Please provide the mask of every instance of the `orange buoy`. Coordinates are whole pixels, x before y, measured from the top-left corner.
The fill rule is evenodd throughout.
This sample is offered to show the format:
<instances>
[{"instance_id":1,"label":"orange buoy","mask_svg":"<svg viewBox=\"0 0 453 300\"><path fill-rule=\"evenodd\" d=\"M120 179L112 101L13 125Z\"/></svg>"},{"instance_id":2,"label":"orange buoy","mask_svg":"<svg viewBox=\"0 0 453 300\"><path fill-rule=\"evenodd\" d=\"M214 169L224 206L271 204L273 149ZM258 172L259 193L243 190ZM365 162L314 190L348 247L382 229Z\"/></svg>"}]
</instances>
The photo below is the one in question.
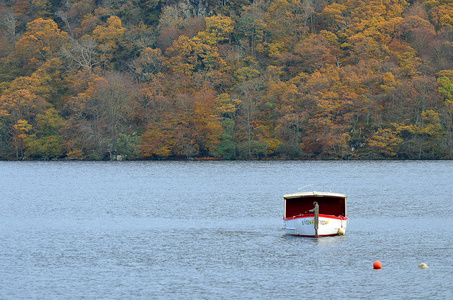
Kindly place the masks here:
<instances>
[{"instance_id":1,"label":"orange buoy","mask_svg":"<svg viewBox=\"0 0 453 300\"><path fill-rule=\"evenodd\" d=\"M382 263L379 261L375 261L373 264L373 268L376 269L382 269Z\"/></svg>"}]
</instances>

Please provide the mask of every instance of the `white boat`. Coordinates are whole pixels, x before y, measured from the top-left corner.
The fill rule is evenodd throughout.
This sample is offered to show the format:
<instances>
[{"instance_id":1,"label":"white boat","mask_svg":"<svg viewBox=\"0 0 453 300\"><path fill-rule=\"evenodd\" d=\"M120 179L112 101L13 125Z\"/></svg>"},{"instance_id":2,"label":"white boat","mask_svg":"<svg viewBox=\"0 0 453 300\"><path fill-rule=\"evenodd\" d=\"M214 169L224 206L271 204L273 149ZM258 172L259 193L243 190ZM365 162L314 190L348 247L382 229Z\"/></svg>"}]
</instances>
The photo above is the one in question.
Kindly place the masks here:
<instances>
[{"instance_id":1,"label":"white boat","mask_svg":"<svg viewBox=\"0 0 453 300\"><path fill-rule=\"evenodd\" d=\"M319 192L317 191L303 192L299 191L309 186L302 188L296 193L288 194L284 195L284 221L286 234L291 235L299 236L316 237L338 235L344 235L348 224L347 207L347 196L343 194L328 192Z\"/></svg>"}]
</instances>

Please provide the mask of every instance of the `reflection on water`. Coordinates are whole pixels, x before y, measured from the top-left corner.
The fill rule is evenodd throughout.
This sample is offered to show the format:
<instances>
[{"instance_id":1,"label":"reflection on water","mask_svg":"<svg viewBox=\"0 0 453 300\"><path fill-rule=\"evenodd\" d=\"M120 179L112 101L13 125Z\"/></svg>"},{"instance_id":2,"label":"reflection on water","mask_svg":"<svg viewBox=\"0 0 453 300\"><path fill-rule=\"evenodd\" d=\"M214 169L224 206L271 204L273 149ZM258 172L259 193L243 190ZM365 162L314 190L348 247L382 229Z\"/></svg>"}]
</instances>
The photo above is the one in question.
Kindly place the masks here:
<instances>
[{"instance_id":1,"label":"reflection on water","mask_svg":"<svg viewBox=\"0 0 453 300\"><path fill-rule=\"evenodd\" d=\"M453 162L419 162L127 162L117 163L67 162L0 162L0 171L2 177L0 211L0 269L0 299L95 298L121 299L126 298L299 298L306 295L353 298L451 299L453 242L449 224L453 221L451 173ZM350 219L346 236L315 239L287 236L283 229L283 195L310 183L323 184L333 191L348 194L348 212ZM372 270L372 262L379 259L383 264L383 270ZM429 264L429 270L418 269L421 262Z\"/></svg>"}]
</instances>

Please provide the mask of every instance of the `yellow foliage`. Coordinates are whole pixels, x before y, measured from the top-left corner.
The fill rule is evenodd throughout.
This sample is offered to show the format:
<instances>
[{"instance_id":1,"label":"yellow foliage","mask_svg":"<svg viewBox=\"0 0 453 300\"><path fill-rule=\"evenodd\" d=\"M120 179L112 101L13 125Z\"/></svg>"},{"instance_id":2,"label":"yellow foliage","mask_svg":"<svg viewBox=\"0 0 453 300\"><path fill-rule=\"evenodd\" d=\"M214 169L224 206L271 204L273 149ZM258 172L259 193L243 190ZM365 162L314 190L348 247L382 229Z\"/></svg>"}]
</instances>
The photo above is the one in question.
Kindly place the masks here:
<instances>
[{"instance_id":1,"label":"yellow foliage","mask_svg":"<svg viewBox=\"0 0 453 300\"><path fill-rule=\"evenodd\" d=\"M436 138L440 137L442 130L443 132L443 127L441 123L440 116L440 114L432 110L422 111L421 115L425 123L418 126L418 132L421 134L432 137Z\"/></svg>"},{"instance_id":2,"label":"yellow foliage","mask_svg":"<svg viewBox=\"0 0 453 300\"><path fill-rule=\"evenodd\" d=\"M453 8L451 4L452 3L447 4L439 3L438 1L436 4L433 0L432 2L428 4L425 1L425 5L432 5L428 12L432 21L435 25L437 29L439 29L445 26L452 27L453 27Z\"/></svg>"},{"instance_id":3,"label":"yellow foliage","mask_svg":"<svg viewBox=\"0 0 453 300\"><path fill-rule=\"evenodd\" d=\"M345 27L347 23L346 20L345 14L347 10L347 8L345 5L337 3L333 3L325 7L320 15L326 19L327 20L329 25L332 30L336 30Z\"/></svg>"},{"instance_id":4,"label":"yellow foliage","mask_svg":"<svg viewBox=\"0 0 453 300\"><path fill-rule=\"evenodd\" d=\"M263 43L258 45L256 48L257 51L267 55L272 58L278 58L285 49L285 43L283 42L275 42L271 43L265 42Z\"/></svg>"},{"instance_id":5,"label":"yellow foliage","mask_svg":"<svg viewBox=\"0 0 453 300\"><path fill-rule=\"evenodd\" d=\"M379 127L378 131L373 134L371 138L368 142L368 145L372 148L376 149L380 153L384 154L385 156L392 157L396 156L396 149L400 144L403 140L397 136L397 132L389 128L384 129Z\"/></svg>"},{"instance_id":6,"label":"yellow foliage","mask_svg":"<svg viewBox=\"0 0 453 300\"><path fill-rule=\"evenodd\" d=\"M206 30L198 34L198 37L205 43L210 45L214 45L220 42L229 40L230 35L234 29L234 21L230 17L220 16L213 16L211 17L206 17Z\"/></svg>"},{"instance_id":7,"label":"yellow foliage","mask_svg":"<svg viewBox=\"0 0 453 300\"><path fill-rule=\"evenodd\" d=\"M240 82L250 80L259 76L260 72L258 70L247 67L242 67L244 68L240 68L235 72L235 76Z\"/></svg>"},{"instance_id":8,"label":"yellow foliage","mask_svg":"<svg viewBox=\"0 0 453 300\"><path fill-rule=\"evenodd\" d=\"M196 71L202 70L221 69L226 68L226 63L220 56L216 47L204 43L200 37L198 36L191 38L181 35L178 39L174 41L172 46L167 49L166 53L169 58L167 62L168 67L174 72L188 75L192 75Z\"/></svg>"},{"instance_id":9,"label":"yellow foliage","mask_svg":"<svg viewBox=\"0 0 453 300\"><path fill-rule=\"evenodd\" d=\"M27 133L32 129L32 125L29 124L28 121L24 120L18 120L16 125L14 125L14 128L20 133Z\"/></svg>"},{"instance_id":10,"label":"yellow foliage","mask_svg":"<svg viewBox=\"0 0 453 300\"><path fill-rule=\"evenodd\" d=\"M218 114L232 114L236 112L241 101L237 100L239 103L234 100L232 100L229 94L224 93L224 94L219 95L216 99L216 110Z\"/></svg>"},{"instance_id":11,"label":"yellow foliage","mask_svg":"<svg viewBox=\"0 0 453 300\"><path fill-rule=\"evenodd\" d=\"M396 90L396 86L401 83L396 81L394 76L391 72L387 72L382 75L382 79L384 83L385 84L380 85L381 89L383 90L385 94L389 94L395 91Z\"/></svg>"},{"instance_id":12,"label":"yellow foliage","mask_svg":"<svg viewBox=\"0 0 453 300\"><path fill-rule=\"evenodd\" d=\"M447 77L451 80L453 80L453 70L442 70L437 73L437 75L440 77Z\"/></svg>"},{"instance_id":13,"label":"yellow foliage","mask_svg":"<svg viewBox=\"0 0 453 300\"><path fill-rule=\"evenodd\" d=\"M406 74L408 76L413 76L418 74L421 73L417 71L417 67L421 64L421 60L417 55L416 51L412 48L408 50L408 51L400 53L397 54L399 59L399 64L402 69Z\"/></svg>"},{"instance_id":14,"label":"yellow foliage","mask_svg":"<svg viewBox=\"0 0 453 300\"><path fill-rule=\"evenodd\" d=\"M434 138L440 138L441 134L444 129L441 123L440 114L432 110L422 111L421 116L424 122L419 122L415 124L408 125L392 124L398 134L399 135L403 135L408 133L413 135L426 136Z\"/></svg>"},{"instance_id":15,"label":"yellow foliage","mask_svg":"<svg viewBox=\"0 0 453 300\"><path fill-rule=\"evenodd\" d=\"M66 159L71 160L79 160L83 158L84 154L82 150L80 149L74 149L70 151L69 151L66 156Z\"/></svg>"},{"instance_id":16,"label":"yellow foliage","mask_svg":"<svg viewBox=\"0 0 453 300\"><path fill-rule=\"evenodd\" d=\"M99 44L99 49L103 52L114 52L118 47L119 43L122 39L127 29L122 26L121 18L115 16L111 16L107 21L105 26L99 25L94 29L93 33L93 37Z\"/></svg>"},{"instance_id":17,"label":"yellow foliage","mask_svg":"<svg viewBox=\"0 0 453 300\"><path fill-rule=\"evenodd\" d=\"M281 141L277 139L273 138L263 140L268 144L268 154L272 154L277 150L281 143Z\"/></svg>"},{"instance_id":18,"label":"yellow foliage","mask_svg":"<svg viewBox=\"0 0 453 300\"><path fill-rule=\"evenodd\" d=\"M416 133L415 132L415 127L412 125L403 125L395 123L392 123L392 125L395 129L398 135L402 135L407 133L412 134Z\"/></svg>"}]
</instances>

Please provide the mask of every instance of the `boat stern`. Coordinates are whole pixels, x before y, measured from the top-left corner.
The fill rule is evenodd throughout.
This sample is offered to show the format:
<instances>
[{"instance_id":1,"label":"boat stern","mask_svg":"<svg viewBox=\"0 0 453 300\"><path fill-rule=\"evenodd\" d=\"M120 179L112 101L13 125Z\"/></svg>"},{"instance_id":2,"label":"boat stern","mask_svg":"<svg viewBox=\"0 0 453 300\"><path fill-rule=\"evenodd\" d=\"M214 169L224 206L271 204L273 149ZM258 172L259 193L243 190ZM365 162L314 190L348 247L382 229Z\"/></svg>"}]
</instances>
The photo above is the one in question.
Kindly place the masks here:
<instances>
[{"instance_id":1,"label":"boat stern","mask_svg":"<svg viewBox=\"0 0 453 300\"><path fill-rule=\"evenodd\" d=\"M300 216L296 217L284 219L285 226L285 230L286 234L291 235L299 236L316 237L316 235L320 237L324 236L345 235L348 223L348 219L344 217L328 216L319 216L317 232L316 233L315 226L315 216Z\"/></svg>"}]
</instances>

